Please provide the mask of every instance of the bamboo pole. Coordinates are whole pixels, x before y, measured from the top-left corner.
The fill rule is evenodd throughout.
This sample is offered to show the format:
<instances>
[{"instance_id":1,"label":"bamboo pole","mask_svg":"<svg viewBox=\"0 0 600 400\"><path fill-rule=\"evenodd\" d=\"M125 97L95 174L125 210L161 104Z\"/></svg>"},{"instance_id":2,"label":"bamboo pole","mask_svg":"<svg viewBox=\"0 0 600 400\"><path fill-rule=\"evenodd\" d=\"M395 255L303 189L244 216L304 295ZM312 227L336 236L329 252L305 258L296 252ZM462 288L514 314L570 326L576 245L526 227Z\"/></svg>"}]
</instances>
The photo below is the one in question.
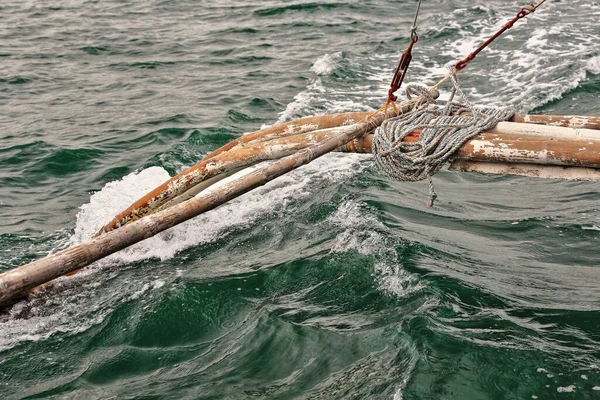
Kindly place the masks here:
<instances>
[{"instance_id":1,"label":"bamboo pole","mask_svg":"<svg viewBox=\"0 0 600 400\"><path fill-rule=\"evenodd\" d=\"M600 140L588 141L581 141L550 137L525 136L517 134L497 134L490 132L481 135L465 144L456 155L465 160L474 161L520 163L529 163L549 165L600 168Z\"/></svg>"},{"instance_id":2,"label":"bamboo pole","mask_svg":"<svg viewBox=\"0 0 600 400\"><path fill-rule=\"evenodd\" d=\"M209 159L225 151L246 143L269 140L275 138L282 137L309 132L314 130L325 129L345 125L349 125L360 121L370 114L367 112L349 112L345 113L308 117L284 123L274 125L261 130L246 134L214 151L205 156L203 160ZM600 130L600 117L588 116L535 115L516 114L511 118L511 122L565 127L585 129L593 129Z\"/></svg>"},{"instance_id":3,"label":"bamboo pole","mask_svg":"<svg viewBox=\"0 0 600 400\"><path fill-rule=\"evenodd\" d=\"M365 134L381 124L384 118L383 114L378 113L365 121L351 126L340 128L339 133L334 136L279 160L270 165L257 170L243 177L237 179L210 193L202 194L176 206L145 217L115 230L107 232L90 240L15 269L0 274L0 305L5 305L27 293L31 289L90 264L98 260L190 219L207 211L211 210L280 176L310 162L360 136ZM415 106L415 101L406 101L399 106L400 112L406 112Z\"/></svg>"},{"instance_id":4,"label":"bamboo pole","mask_svg":"<svg viewBox=\"0 0 600 400\"><path fill-rule=\"evenodd\" d=\"M326 129L341 126L351 125L360 121L367 117L371 113L363 112L346 112L348 113L332 114L302 118L293 121L277 124L251 133L245 134L238 138L215 150L204 157L203 160L207 160L216 156L237 146L243 145L248 143L265 141L278 138L306 133L317 130Z\"/></svg>"},{"instance_id":5,"label":"bamboo pole","mask_svg":"<svg viewBox=\"0 0 600 400\"><path fill-rule=\"evenodd\" d=\"M526 123L500 122L489 132L500 134L512 134L526 136L553 137L557 139L590 140L596 140L600 139L600 130L580 128L568 128L556 126L530 124Z\"/></svg>"},{"instance_id":6,"label":"bamboo pole","mask_svg":"<svg viewBox=\"0 0 600 400\"><path fill-rule=\"evenodd\" d=\"M244 169L256 164L253 162L249 161L244 165L237 168L233 168L218 175L211 178L207 179L200 183L192 187L186 191L182 194L168 201L157 209L157 211L160 211L181 203L190 199L194 197L204 190L208 189L211 186L222 180L227 178ZM101 235L101 232L97 233Z\"/></svg>"},{"instance_id":7,"label":"bamboo pole","mask_svg":"<svg viewBox=\"0 0 600 400\"><path fill-rule=\"evenodd\" d=\"M455 159L467 161L513 163L525 163L564 166L600 168L600 131L598 131L598 139L587 141L563 139L553 137L531 136L485 132L477 137L466 142L455 155ZM373 135L366 135L347 144L338 150L344 152L371 153ZM407 137L405 141L414 142L419 139L415 137Z\"/></svg>"},{"instance_id":8,"label":"bamboo pole","mask_svg":"<svg viewBox=\"0 0 600 400\"><path fill-rule=\"evenodd\" d=\"M453 161L449 169L450 171L473 172L501 175L514 175L538 178L547 179L554 179L577 180L592 181L596 182L600 181L600 169L580 167L568 167L562 166L519 163L485 162L467 161L459 159Z\"/></svg>"},{"instance_id":9,"label":"bamboo pole","mask_svg":"<svg viewBox=\"0 0 600 400\"><path fill-rule=\"evenodd\" d=\"M99 231L98 235L117 228L155 212L178 203L192 196L198 190L194 189L197 185L237 169L244 168L261 161L277 159L287 156L335 135L346 127L337 127L273 139L269 141L253 142L247 144L242 147L236 147L218 154L210 159L206 159L165 182L139 199L115 217ZM185 192L190 192L186 197Z\"/></svg>"},{"instance_id":10,"label":"bamboo pole","mask_svg":"<svg viewBox=\"0 0 600 400\"><path fill-rule=\"evenodd\" d=\"M515 114L511 120L511 122L546 125L553 126L600 130L600 117L592 116L571 116L549 115L529 115Z\"/></svg>"}]
</instances>

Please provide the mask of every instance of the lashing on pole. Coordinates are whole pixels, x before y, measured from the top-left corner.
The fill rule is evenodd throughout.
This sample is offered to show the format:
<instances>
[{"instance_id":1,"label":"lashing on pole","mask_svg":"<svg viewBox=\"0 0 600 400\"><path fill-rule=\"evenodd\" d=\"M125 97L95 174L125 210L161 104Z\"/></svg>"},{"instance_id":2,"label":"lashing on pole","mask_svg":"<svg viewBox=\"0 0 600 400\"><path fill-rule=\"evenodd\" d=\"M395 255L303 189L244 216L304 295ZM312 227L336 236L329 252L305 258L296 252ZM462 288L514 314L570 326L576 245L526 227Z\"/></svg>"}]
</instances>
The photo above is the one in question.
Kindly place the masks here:
<instances>
[{"instance_id":1,"label":"lashing on pole","mask_svg":"<svg viewBox=\"0 0 600 400\"><path fill-rule=\"evenodd\" d=\"M483 131L494 127L501 121L510 119L515 112L510 109L499 110L492 108L472 107L459 85L456 75L460 71L484 49L522 18L532 13L547 0L543 0L539 4L532 3L528 6L521 8L517 15L464 59L460 61L453 67L448 67L450 73L433 87L437 88L450 77L453 85L451 96L443 110L436 106L436 99L428 98L429 88L418 85L409 85L406 90L408 98L412 90L421 96L431 107L419 106L409 113L386 120L375 131L373 138L372 152L377 165L383 173L400 181L414 181L427 180L429 189L428 206L432 207L437 197L431 177L442 169L443 165L468 141L472 139ZM409 46L401 58L395 73L388 95L388 99L384 107L387 116L387 106L398 98L393 94L401 85L412 57L411 53L414 43L419 40L416 31L416 22L419 10L417 10ZM403 140L410 136L418 136L417 141L410 143ZM453 102L456 94L463 100L459 103Z\"/></svg>"},{"instance_id":2,"label":"lashing on pole","mask_svg":"<svg viewBox=\"0 0 600 400\"><path fill-rule=\"evenodd\" d=\"M268 166L262 167L248 175L234 180L213 193L205 193L174 206L131 222L86 241L10 271L0 274L0 307L5 306L30 293L34 289L56 278L84 267L100 259L214 208L321 156L364 136L383 123L387 114L376 112L372 116L348 126L343 124L328 134L327 138L285 157ZM429 99L425 96L437 97L436 89L462 69L482 50L517 21L533 12L545 1L523 8L516 17L470 55L454 67L449 74L431 88L426 88L414 99L401 102L398 106L393 105L397 110L396 114L409 114ZM395 92L401 85L411 61L413 48L417 40L416 17L409 47L399 62L388 96L388 101L380 111L394 102ZM413 135L431 137L430 133L420 134L413 129L407 136ZM264 139L262 135L257 135L253 139ZM308 135L314 132L310 131L304 132ZM233 148L234 144L223 151ZM276 134L272 137L283 137ZM431 140L439 141L439 137Z\"/></svg>"}]
</instances>

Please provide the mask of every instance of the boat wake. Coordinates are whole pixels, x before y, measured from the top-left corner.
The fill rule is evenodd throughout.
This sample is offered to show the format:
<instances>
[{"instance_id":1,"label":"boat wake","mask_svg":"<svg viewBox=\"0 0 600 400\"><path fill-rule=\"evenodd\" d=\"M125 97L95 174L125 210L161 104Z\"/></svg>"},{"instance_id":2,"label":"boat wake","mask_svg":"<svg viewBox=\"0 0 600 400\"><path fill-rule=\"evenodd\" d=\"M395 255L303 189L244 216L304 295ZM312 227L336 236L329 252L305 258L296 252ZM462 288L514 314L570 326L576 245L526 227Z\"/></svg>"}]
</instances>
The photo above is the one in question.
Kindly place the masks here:
<instances>
[{"instance_id":1,"label":"boat wake","mask_svg":"<svg viewBox=\"0 0 600 400\"><path fill-rule=\"evenodd\" d=\"M185 249L224 239L230 232L253 224L273 214L279 215L312 196L322 188L349 181L371 163L360 155L329 154L277 179L220 207L121 251L95 263L75 275L57 279L54 287L18 303L10 310L0 336L0 351L10 348L21 342L43 340L57 332L69 332L75 334L101 322L119 304L136 299L144 293L161 288L181 275L181 271L164 271L158 266L143 266L149 269L147 274L141 274L135 282L121 282L116 290L106 291L108 283L124 270L135 269L136 263L155 259L163 261L174 257ZM78 214L74 233L68 241L68 245L74 245L90 238L115 215L144 194L169 178L167 171L159 167L150 167L105 185L103 189L91 195L89 203L82 206ZM223 266L209 272L206 276L214 277L251 271L247 267ZM216 184L215 188L259 168L261 164L238 173Z\"/></svg>"}]
</instances>

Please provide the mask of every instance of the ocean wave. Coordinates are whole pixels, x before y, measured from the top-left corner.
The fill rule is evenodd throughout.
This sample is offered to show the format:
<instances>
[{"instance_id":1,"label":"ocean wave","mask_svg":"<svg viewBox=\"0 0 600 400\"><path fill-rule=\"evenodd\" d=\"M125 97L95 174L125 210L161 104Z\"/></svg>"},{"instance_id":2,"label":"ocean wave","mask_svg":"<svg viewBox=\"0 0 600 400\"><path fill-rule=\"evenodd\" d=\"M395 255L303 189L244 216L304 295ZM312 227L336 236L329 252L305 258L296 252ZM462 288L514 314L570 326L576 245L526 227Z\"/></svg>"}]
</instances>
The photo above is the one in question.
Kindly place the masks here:
<instances>
[{"instance_id":1,"label":"ocean wave","mask_svg":"<svg viewBox=\"0 0 600 400\"><path fill-rule=\"evenodd\" d=\"M110 279L114 268L144 260L155 259L165 260L173 258L184 249L226 237L231 228L246 226L290 202L309 197L320 186L347 180L359 172L360 155L346 156L338 154L331 154L316 160L312 163L275 180L262 187L212 211L119 252L96 263L73 276L60 278L50 293L41 293L26 301L19 303L10 310L9 319L3 325L6 329L0 337L0 350L6 350L22 342L44 340L57 332L76 334L100 323L120 303L134 299L127 291L114 292L108 297L100 295L99 288L105 278L99 281L92 278L101 272ZM89 203L82 205L78 214L74 233L68 241L69 245L77 244L90 238L115 215L143 195L169 178L169 174L161 167L151 167L128 175L120 180L108 183L99 191L91 195ZM69 315L75 311L76 299L82 296L100 296L93 306L95 310L92 314L79 310L76 318L79 322L75 324ZM245 170L220 182L209 190L213 190L260 167L260 165ZM147 288L158 289L164 285L140 281L134 294ZM84 292L77 290L78 286L88 286L91 290Z\"/></svg>"},{"instance_id":2,"label":"ocean wave","mask_svg":"<svg viewBox=\"0 0 600 400\"><path fill-rule=\"evenodd\" d=\"M278 397L339 398L343 397L436 398L467 390L475 397L501 397L510 392L520 398L563 396L593 396L598 387L597 292L598 191L592 184L443 172L434 178L441 198L434 209L425 208L426 185L395 182L372 171L368 156L330 154L220 208L98 262L75 275L58 279L55 288L19 303L0 319L0 379L5 397L48 396ZM32 82L0 83L1 96L10 110L1 119L3 140L0 247L4 270L87 239L112 216L177 171L261 123L316 114L377 109L385 102L390 79L406 46L415 2L315 3L269 1L225 4L162 0L114 5L98 2L56 10L12 0L0 5L7 20L0 28L0 53L7 67L3 79L34 77ZM597 111L598 37L598 3L550 1L479 55L459 77L473 103L512 106L524 111ZM445 66L462 58L516 12L520 4L494 1L479 5L463 0L451 4L423 2L419 42L406 81L433 84L446 73ZM21 180L30 165L53 168L51 190L42 167ZM76 148L101 151L89 154L66 151Z\"/></svg>"},{"instance_id":3,"label":"ocean wave","mask_svg":"<svg viewBox=\"0 0 600 400\"><path fill-rule=\"evenodd\" d=\"M330 10L340 8L354 8L354 5L346 3L329 3L311 2L306 3L301 3L293 4L281 7L274 7L261 9L254 11L254 15L261 17L279 16L280 15L289 12L297 11L304 12L314 12L322 10Z\"/></svg>"}]
</instances>

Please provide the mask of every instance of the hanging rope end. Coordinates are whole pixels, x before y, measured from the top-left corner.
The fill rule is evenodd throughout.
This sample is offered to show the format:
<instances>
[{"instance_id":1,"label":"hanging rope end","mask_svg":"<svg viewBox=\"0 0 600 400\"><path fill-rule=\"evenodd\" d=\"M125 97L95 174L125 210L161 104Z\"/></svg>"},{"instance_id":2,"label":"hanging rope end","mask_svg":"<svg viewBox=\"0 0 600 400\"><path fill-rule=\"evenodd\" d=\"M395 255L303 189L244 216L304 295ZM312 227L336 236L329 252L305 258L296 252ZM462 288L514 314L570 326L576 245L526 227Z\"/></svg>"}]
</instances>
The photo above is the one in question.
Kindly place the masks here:
<instances>
[{"instance_id":1,"label":"hanging rope end","mask_svg":"<svg viewBox=\"0 0 600 400\"><path fill-rule=\"evenodd\" d=\"M435 201L438 197L435 191L433 181L430 174L427 176L429 191L429 195L427 203L428 208L432 208L434 205Z\"/></svg>"},{"instance_id":2,"label":"hanging rope end","mask_svg":"<svg viewBox=\"0 0 600 400\"><path fill-rule=\"evenodd\" d=\"M429 196L427 203L427 207L429 208L433 208L435 201L437 198L437 194L432 194L434 195Z\"/></svg>"}]
</instances>

